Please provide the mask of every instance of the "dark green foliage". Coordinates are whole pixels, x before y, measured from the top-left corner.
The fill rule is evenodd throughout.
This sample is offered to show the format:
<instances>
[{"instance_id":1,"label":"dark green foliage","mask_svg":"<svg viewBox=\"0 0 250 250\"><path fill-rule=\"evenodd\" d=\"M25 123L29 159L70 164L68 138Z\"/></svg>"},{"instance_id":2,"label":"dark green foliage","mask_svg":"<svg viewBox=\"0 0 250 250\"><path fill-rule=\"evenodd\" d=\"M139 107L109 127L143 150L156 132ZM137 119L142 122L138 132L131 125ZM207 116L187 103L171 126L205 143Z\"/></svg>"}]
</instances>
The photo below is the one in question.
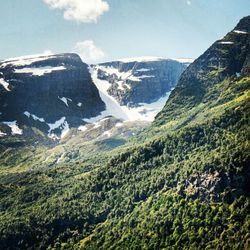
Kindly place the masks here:
<instances>
[{"instance_id":1,"label":"dark green foliage","mask_svg":"<svg viewBox=\"0 0 250 250\"><path fill-rule=\"evenodd\" d=\"M63 165L50 169L44 168L23 173L9 174L1 177L1 245L7 248L14 245L27 249L27 246L47 246L56 242L67 243L67 247L79 244L80 240L93 233L93 238L86 246L95 249L96 244L100 244L105 249L114 244L115 248L123 248L135 249L139 246L156 249L160 247L177 246L181 240L184 249L190 247L199 249L199 246L214 244L213 239L223 243L220 239L221 234L229 237L232 244L246 244L246 238L242 243L242 238L235 238L235 232L229 235L225 234L231 222L226 219L231 217L231 212L222 213L226 220L223 225L216 231L222 219L218 213L218 221L211 227L210 222L200 226L203 217L197 218L197 222L189 217L185 217L185 211L202 204L202 209L206 209L210 212L203 215L211 219L212 206L216 209L220 207L228 211L229 204L242 196L248 196L249 184L249 133L248 129L249 113L249 102L242 102L240 110L235 111L233 107L220 116L203 124L193 125L136 147L132 147L115 155L105 164L105 157L94 163L93 160L71 166ZM203 192L195 182L198 176L205 173L203 182L212 177L216 171L219 175L219 180L207 186L207 190ZM161 211L161 207L167 210L158 219L154 219L154 210ZM248 217L244 216L238 220L239 225L248 225ZM172 215L181 213L181 225L177 228L177 219ZM165 202L157 199L162 196L172 201L165 207ZM189 238L190 229L188 224L197 223L191 234L193 238ZM120 244L117 240L116 232L125 239ZM243 226L241 237L246 237L247 227ZM196 235L205 233L209 238L200 236L200 242ZM248 206L248 200L242 197L244 206ZM169 235L163 232L168 224ZM130 222L126 218L131 216L136 218ZM187 183L194 183L194 191ZM148 224L144 222L145 218L149 220ZM144 213L144 206L149 207ZM113 237L109 236L110 232L114 233ZM238 232L232 224L233 230Z\"/></svg>"}]
</instances>

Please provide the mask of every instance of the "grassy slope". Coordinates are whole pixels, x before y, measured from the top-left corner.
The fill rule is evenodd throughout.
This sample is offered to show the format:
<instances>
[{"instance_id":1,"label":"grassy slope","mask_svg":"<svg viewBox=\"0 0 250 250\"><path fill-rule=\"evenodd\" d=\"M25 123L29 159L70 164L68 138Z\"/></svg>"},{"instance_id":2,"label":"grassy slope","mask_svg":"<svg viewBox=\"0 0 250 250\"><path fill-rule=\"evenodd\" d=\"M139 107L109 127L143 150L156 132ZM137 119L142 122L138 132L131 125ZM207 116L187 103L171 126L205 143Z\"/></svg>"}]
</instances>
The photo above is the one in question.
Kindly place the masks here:
<instances>
[{"instance_id":1,"label":"grassy slope","mask_svg":"<svg viewBox=\"0 0 250 250\"><path fill-rule=\"evenodd\" d=\"M229 92L231 97L225 96L224 109L220 109L222 104L213 107L219 112L213 112L207 106L196 115L196 119L189 123L186 127L175 131L141 145L127 149L113 155L109 161L102 158L93 159L77 164L62 164L51 169L45 168L28 172L24 174L10 174L1 179L1 228L3 244L10 245L14 244L24 248L30 244L63 246L67 249L71 246L78 248L80 244L88 248L106 248L113 246L117 248L144 247L152 245L156 248L169 246L170 242L173 246L179 244L179 240L183 238L183 247L199 248L200 243L213 246L218 241L222 244L228 244L228 237L232 246L247 244L247 240L249 205L246 196L249 154L249 91L250 78L245 78L233 83ZM219 172L220 181L216 190L209 193L203 193L199 190L199 186L193 187L186 184L188 178L206 173L205 181L214 175L215 171ZM205 215L211 220L216 214L218 218L216 222L206 222L202 227L185 215L184 208L188 210L188 206L195 210L210 211ZM186 234L190 232L189 226L193 223L197 224L192 231L193 241L185 240ZM240 216L234 215L235 210L230 208L233 201ZM181 231L176 233L176 220L180 221ZM166 218L169 218L168 232L167 236L165 228ZM222 241L221 236L226 235L229 227L231 234ZM180 218L171 214L184 213ZM204 232L209 233L209 238L203 238ZM172 202L165 206L166 199ZM200 222L204 218L197 215ZM199 230L203 232L198 238ZM241 90L241 94L238 93L238 86ZM209 117L205 121L202 116ZM231 217L235 218L236 222L232 221ZM130 219L135 223L129 224ZM161 214L163 207L165 212ZM168 210L168 206L173 209Z\"/></svg>"},{"instance_id":2,"label":"grassy slope","mask_svg":"<svg viewBox=\"0 0 250 250\"><path fill-rule=\"evenodd\" d=\"M242 249L249 246L249 239L250 219L249 215L250 207L248 195L249 185L247 180L250 176L249 169L250 152L249 129L249 107L250 99L249 90L250 79L246 78L234 83L227 91L231 98L224 94L225 99L221 104L215 105L211 103L213 109L205 106L188 125L177 132L172 132L169 138L156 140L164 145L153 164L140 159L140 166L136 166L140 170L134 192L142 192L140 201L132 212L118 218L111 218L98 226L91 235L81 241L82 248L93 249L139 249L158 249L162 248L171 249L216 249ZM154 166L149 175L142 174L149 165ZM169 148L169 141L175 142L174 148ZM236 92L240 85L243 94ZM220 175L220 180L216 182L216 174ZM140 184L139 176L144 177ZM227 81L224 82L226 88ZM151 194L150 189L154 190ZM208 184L204 184L207 180Z\"/></svg>"}]
</instances>

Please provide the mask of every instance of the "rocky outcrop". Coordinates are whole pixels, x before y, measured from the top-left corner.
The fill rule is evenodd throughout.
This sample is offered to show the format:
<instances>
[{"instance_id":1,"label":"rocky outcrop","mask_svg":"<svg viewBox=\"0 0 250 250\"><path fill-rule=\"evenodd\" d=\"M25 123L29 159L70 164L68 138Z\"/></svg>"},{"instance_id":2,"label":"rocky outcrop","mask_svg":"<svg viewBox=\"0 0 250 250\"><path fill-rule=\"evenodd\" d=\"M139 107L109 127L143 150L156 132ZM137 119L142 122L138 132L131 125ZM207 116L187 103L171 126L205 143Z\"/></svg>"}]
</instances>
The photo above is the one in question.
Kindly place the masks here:
<instances>
[{"instance_id":1,"label":"rocky outcrop","mask_svg":"<svg viewBox=\"0 0 250 250\"><path fill-rule=\"evenodd\" d=\"M17 121L18 125L28 125L37 127L46 132L55 133L72 126L77 126L82 124L82 119L97 116L101 111L105 109L105 105L99 95L98 90L93 83L88 69L88 65L82 62L79 56L75 54L61 54L57 55L50 55L30 56L5 60L0 63L0 121Z\"/></svg>"},{"instance_id":2,"label":"rocky outcrop","mask_svg":"<svg viewBox=\"0 0 250 250\"><path fill-rule=\"evenodd\" d=\"M159 99L174 88L181 74L185 69L189 63L184 63L174 60L159 58L134 58L136 59L122 60L104 63L93 66L93 69L98 71L98 79L105 80L111 85L108 89L108 93L118 101L122 105L126 105L131 107L136 106L140 103L151 103Z\"/></svg>"}]
</instances>

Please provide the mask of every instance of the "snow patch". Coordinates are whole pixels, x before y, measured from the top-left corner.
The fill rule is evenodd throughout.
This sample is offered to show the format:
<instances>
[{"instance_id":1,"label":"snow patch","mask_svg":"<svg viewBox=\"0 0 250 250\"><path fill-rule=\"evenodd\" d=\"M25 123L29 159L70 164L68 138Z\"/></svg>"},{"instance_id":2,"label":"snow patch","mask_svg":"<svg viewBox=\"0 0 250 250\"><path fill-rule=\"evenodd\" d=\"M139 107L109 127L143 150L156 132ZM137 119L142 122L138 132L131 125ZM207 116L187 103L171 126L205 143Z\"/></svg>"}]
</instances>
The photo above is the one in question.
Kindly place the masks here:
<instances>
[{"instance_id":1,"label":"snow patch","mask_svg":"<svg viewBox=\"0 0 250 250\"><path fill-rule=\"evenodd\" d=\"M125 86L129 89L131 89L131 88L130 84L129 86L126 82L120 81L115 82L118 84L118 89L122 90L126 89L124 88Z\"/></svg>"},{"instance_id":2,"label":"snow patch","mask_svg":"<svg viewBox=\"0 0 250 250\"><path fill-rule=\"evenodd\" d=\"M245 31L235 30L232 32L239 34L247 34L249 33Z\"/></svg>"},{"instance_id":3,"label":"snow patch","mask_svg":"<svg viewBox=\"0 0 250 250\"><path fill-rule=\"evenodd\" d=\"M1 131L0 132L0 137L2 137L6 135L7 135L7 134Z\"/></svg>"},{"instance_id":4,"label":"snow patch","mask_svg":"<svg viewBox=\"0 0 250 250\"><path fill-rule=\"evenodd\" d=\"M76 105L79 107L83 106L82 105L82 103L80 102Z\"/></svg>"},{"instance_id":5,"label":"snow patch","mask_svg":"<svg viewBox=\"0 0 250 250\"><path fill-rule=\"evenodd\" d=\"M30 118L30 113L27 111L25 111L24 114L25 115L29 118Z\"/></svg>"},{"instance_id":6,"label":"snow patch","mask_svg":"<svg viewBox=\"0 0 250 250\"><path fill-rule=\"evenodd\" d=\"M65 137L69 131L69 126L66 120L66 117L63 117L61 118L54 123L47 123L47 124L49 127L48 136L53 139L55 139L53 138L59 139L59 137L55 135L55 134L51 132L56 129L61 128L61 138Z\"/></svg>"},{"instance_id":7,"label":"snow patch","mask_svg":"<svg viewBox=\"0 0 250 250\"><path fill-rule=\"evenodd\" d=\"M54 123L47 123L47 125L48 125L50 129L49 128L49 133L53 130L57 129L58 128L64 123L66 118L64 117L61 118Z\"/></svg>"},{"instance_id":8,"label":"snow patch","mask_svg":"<svg viewBox=\"0 0 250 250\"><path fill-rule=\"evenodd\" d=\"M222 41L217 43L221 44L235 44L233 42L229 41Z\"/></svg>"},{"instance_id":9,"label":"snow patch","mask_svg":"<svg viewBox=\"0 0 250 250\"><path fill-rule=\"evenodd\" d=\"M123 123L119 122L120 123L116 123L115 127L122 127L123 125Z\"/></svg>"},{"instance_id":10,"label":"snow patch","mask_svg":"<svg viewBox=\"0 0 250 250\"><path fill-rule=\"evenodd\" d=\"M36 122L37 120L41 122L45 122L44 118L41 118L35 115L30 113L27 111L25 111L24 114L25 115L29 118L32 117Z\"/></svg>"},{"instance_id":11,"label":"snow patch","mask_svg":"<svg viewBox=\"0 0 250 250\"><path fill-rule=\"evenodd\" d=\"M72 103L72 99L64 97L60 98L58 95L58 99L59 99L64 102L67 107L68 105L68 101L71 101Z\"/></svg>"},{"instance_id":12,"label":"snow patch","mask_svg":"<svg viewBox=\"0 0 250 250\"><path fill-rule=\"evenodd\" d=\"M69 130L69 125L67 121L65 121L62 126L61 137L62 138L64 138L68 133L70 129Z\"/></svg>"},{"instance_id":13,"label":"snow patch","mask_svg":"<svg viewBox=\"0 0 250 250\"><path fill-rule=\"evenodd\" d=\"M139 79L150 78L154 78L156 76L152 75L143 75L138 77Z\"/></svg>"},{"instance_id":14,"label":"snow patch","mask_svg":"<svg viewBox=\"0 0 250 250\"><path fill-rule=\"evenodd\" d=\"M181 63L189 63L190 64L194 62L194 59L190 58L174 58L172 59Z\"/></svg>"},{"instance_id":15,"label":"snow patch","mask_svg":"<svg viewBox=\"0 0 250 250\"><path fill-rule=\"evenodd\" d=\"M94 125L93 129L94 128L98 128L102 126L101 125L99 122L95 122Z\"/></svg>"},{"instance_id":16,"label":"snow patch","mask_svg":"<svg viewBox=\"0 0 250 250\"><path fill-rule=\"evenodd\" d=\"M33 114L31 114L32 118L35 120L37 120L41 122L45 122L44 118L40 118Z\"/></svg>"},{"instance_id":17,"label":"snow patch","mask_svg":"<svg viewBox=\"0 0 250 250\"><path fill-rule=\"evenodd\" d=\"M52 133L48 134L48 137L53 140L59 140L60 139L56 134Z\"/></svg>"},{"instance_id":18,"label":"snow patch","mask_svg":"<svg viewBox=\"0 0 250 250\"><path fill-rule=\"evenodd\" d=\"M135 81L139 81L141 80L137 77L133 75L132 70L130 70L126 72L120 72L119 69L112 67L98 66L99 69L103 71L110 76L112 75L116 75L119 81L120 80L124 81L127 80Z\"/></svg>"},{"instance_id":19,"label":"snow patch","mask_svg":"<svg viewBox=\"0 0 250 250\"><path fill-rule=\"evenodd\" d=\"M12 136L13 135L21 135L23 134L23 130L18 127L17 122L18 121L4 121L6 122L1 122L4 124L10 127L11 129Z\"/></svg>"},{"instance_id":20,"label":"snow patch","mask_svg":"<svg viewBox=\"0 0 250 250\"><path fill-rule=\"evenodd\" d=\"M115 61L125 62L123 63L136 62L140 62L155 61L165 60L165 58L161 57L150 56L147 56L143 57L135 57L129 58L119 59Z\"/></svg>"},{"instance_id":21,"label":"snow patch","mask_svg":"<svg viewBox=\"0 0 250 250\"><path fill-rule=\"evenodd\" d=\"M57 164L61 162L64 157L65 153L62 153L64 154L60 154L62 155L58 158L56 164L57 162Z\"/></svg>"},{"instance_id":22,"label":"snow patch","mask_svg":"<svg viewBox=\"0 0 250 250\"><path fill-rule=\"evenodd\" d=\"M111 130L109 130L105 131L102 135L103 136L111 137L112 133Z\"/></svg>"},{"instance_id":23,"label":"snow patch","mask_svg":"<svg viewBox=\"0 0 250 250\"><path fill-rule=\"evenodd\" d=\"M83 132L87 130L88 129L86 125L82 125L78 127L78 130Z\"/></svg>"},{"instance_id":24,"label":"snow patch","mask_svg":"<svg viewBox=\"0 0 250 250\"><path fill-rule=\"evenodd\" d=\"M16 66L24 66L32 64L32 63L46 60L50 58L55 58L56 56L49 53L50 54L40 54L24 56L20 57L10 58L3 61L0 67L5 67L9 65Z\"/></svg>"},{"instance_id":25,"label":"snow patch","mask_svg":"<svg viewBox=\"0 0 250 250\"><path fill-rule=\"evenodd\" d=\"M137 72L147 72L151 70L152 69L142 68L140 69L136 69Z\"/></svg>"},{"instance_id":26,"label":"snow patch","mask_svg":"<svg viewBox=\"0 0 250 250\"><path fill-rule=\"evenodd\" d=\"M51 73L55 71L59 71L64 70L67 68L63 66L52 67L50 66L45 66L43 67L33 67L29 68L27 67L19 69L15 69L14 72L15 73L28 73L36 76L40 76Z\"/></svg>"},{"instance_id":27,"label":"snow patch","mask_svg":"<svg viewBox=\"0 0 250 250\"><path fill-rule=\"evenodd\" d=\"M177 61L181 63L191 63L195 60L191 58L172 58L174 59L161 57L151 56L144 56L146 57L141 57L127 58L115 60L115 61L124 62L122 63L137 62L149 62L165 60L173 60Z\"/></svg>"},{"instance_id":28,"label":"snow patch","mask_svg":"<svg viewBox=\"0 0 250 250\"><path fill-rule=\"evenodd\" d=\"M2 78L0 78L0 84L8 91L10 91L9 87L9 83Z\"/></svg>"},{"instance_id":29,"label":"snow patch","mask_svg":"<svg viewBox=\"0 0 250 250\"><path fill-rule=\"evenodd\" d=\"M153 121L156 115L164 106L169 97L171 91L166 93L166 94L155 102L149 104L145 103L140 103L138 107L131 108L126 106L122 106L118 103L116 99L108 94L108 90L110 86L110 84L108 81L99 79L98 76L98 69L102 66L97 66L91 70L92 79L99 91L100 96L106 105L106 110L99 115L95 117L88 119L84 119L85 122L93 123L107 116L113 116L119 119L133 121L139 120L144 121Z\"/></svg>"}]
</instances>

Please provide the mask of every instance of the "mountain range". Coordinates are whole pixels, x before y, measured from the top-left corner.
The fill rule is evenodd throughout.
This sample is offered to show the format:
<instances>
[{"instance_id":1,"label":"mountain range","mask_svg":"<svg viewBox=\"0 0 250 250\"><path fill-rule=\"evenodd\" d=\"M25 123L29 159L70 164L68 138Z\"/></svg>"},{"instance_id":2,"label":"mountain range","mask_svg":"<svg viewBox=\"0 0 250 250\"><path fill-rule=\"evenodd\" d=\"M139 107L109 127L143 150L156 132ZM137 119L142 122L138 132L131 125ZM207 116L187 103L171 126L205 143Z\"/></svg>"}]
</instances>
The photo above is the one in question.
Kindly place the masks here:
<instances>
[{"instance_id":1,"label":"mountain range","mask_svg":"<svg viewBox=\"0 0 250 250\"><path fill-rule=\"evenodd\" d=\"M112 62L89 66L81 61L80 57L75 54L60 54L58 55L35 55L9 59L5 60L0 63L0 114L1 112L0 120L5 127L2 132L2 137L4 134L12 134L11 126L19 127L19 134L25 124L28 128L34 127L47 134L52 139L59 139L65 136L71 128L76 128L109 116L125 120L139 120L152 121L154 117L160 110L167 100L168 96L181 74L188 64L168 59L156 58L142 58L137 61L124 63L125 62ZM125 99L130 100L130 102L120 101Z\"/></svg>"},{"instance_id":2,"label":"mountain range","mask_svg":"<svg viewBox=\"0 0 250 250\"><path fill-rule=\"evenodd\" d=\"M234 29L209 47L204 53L188 66L186 62L156 58L119 60L87 67L76 55L68 54L46 56L46 60L30 59L28 67L19 59L3 61L0 65L1 136L0 141L0 244L3 249L250 249L250 201L249 197L250 159L249 123L250 111L250 16L241 19ZM84 111L89 104L86 99L89 94L94 96L89 110ZM60 126L52 126L61 116L66 118ZM61 138L54 140L48 137L51 131ZM27 93L35 83L37 89L33 94ZM64 138L61 134L68 125L69 130ZM84 85L88 89L87 93L80 90ZM34 122L44 123L44 127L39 125ZM58 133L52 128L61 128ZM76 98L73 93L77 87ZM158 105L165 99L163 106Z\"/></svg>"}]
</instances>

